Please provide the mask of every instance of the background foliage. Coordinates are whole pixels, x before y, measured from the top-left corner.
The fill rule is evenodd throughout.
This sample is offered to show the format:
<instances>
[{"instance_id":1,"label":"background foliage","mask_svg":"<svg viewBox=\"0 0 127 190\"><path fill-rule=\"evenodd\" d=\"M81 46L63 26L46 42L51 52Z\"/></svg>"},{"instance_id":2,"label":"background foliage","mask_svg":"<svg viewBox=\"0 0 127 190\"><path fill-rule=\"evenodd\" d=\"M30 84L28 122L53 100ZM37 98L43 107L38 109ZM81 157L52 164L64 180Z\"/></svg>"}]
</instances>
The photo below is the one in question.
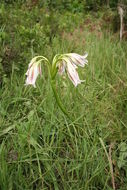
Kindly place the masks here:
<instances>
[{"instance_id":1,"label":"background foliage","mask_svg":"<svg viewBox=\"0 0 127 190\"><path fill-rule=\"evenodd\" d=\"M108 160L105 149L109 157L110 150L115 184L115 188L121 190L126 190L127 185L127 96L127 46L125 38L121 43L119 40L119 16L117 10L117 1L110 0L107 7L107 1L94 0L42 1L33 0L21 1L4 0L0 5L0 93L0 189L4 190L23 189L38 189L36 190L61 189L108 190L113 189L112 184L112 178ZM66 76L61 77L57 76L57 88L62 100L67 108L70 114L76 118L76 123L70 122L60 111L53 97L46 69L42 64L42 78L38 79L36 89L24 86L25 80L25 75L30 59L37 54L41 54L51 59L57 53L76 52L82 55L86 50L89 54L88 58L89 62L88 66L82 70L78 70L81 78L87 80L77 88L74 88ZM126 1L121 1L124 5L126 10ZM101 137L104 146L99 142ZM126 13L124 19L126 25Z\"/></svg>"}]
</instances>

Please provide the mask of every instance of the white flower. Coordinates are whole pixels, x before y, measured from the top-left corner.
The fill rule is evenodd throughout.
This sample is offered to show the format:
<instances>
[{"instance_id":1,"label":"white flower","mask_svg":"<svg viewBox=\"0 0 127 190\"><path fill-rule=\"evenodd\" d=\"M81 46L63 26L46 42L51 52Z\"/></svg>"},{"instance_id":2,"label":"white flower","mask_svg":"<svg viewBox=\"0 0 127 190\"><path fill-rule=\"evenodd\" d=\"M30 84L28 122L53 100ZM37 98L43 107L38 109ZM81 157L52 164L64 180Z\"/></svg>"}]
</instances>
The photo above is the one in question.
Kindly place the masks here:
<instances>
[{"instance_id":1,"label":"white flower","mask_svg":"<svg viewBox=\"0 0 127 190\"><path fill-rule=\"evenodd\" d=\"M80 80L78 73L76 70L77 67L72 63L68 60L67 65L67 73L70 80L71 80L75 87L82 82L84 81L82 80Z\"/></svg>"},{"instance_id":2,"label":"white flower","mask_svg":"<svg viewBox=\"0 0 127 190\"><path fill-rule=\"evenodd\" d=\"M41 65L40 64L41 60L37 61L36 61L38 57L34 57L29 64L28 69L26 73L27 76L25 85L34 85L32 86L36 87L35 83L37 78L40 73L41 76Z\"/></svg>"},{"instance_id":3,"label":"white flower","mask_svg":"<svg viewBox=\"0 0 127 190\"><path fill-rule=\"evenodd\" d=\"M88 63L88 60L85 58L89 55L88 54L87 52L86 54L82 56L76 53L68 53L70 54L66 54L72 61L75 65L83 67L86 66L84 65Z\"/></svg>"},{"instance_id":4,"label":"white flower","mask_svg":"<svg viewBox=\"0 0 127 190\"><path fill-rule=\"evenodd\" d=\"M85 80L80 80L78 73L76 70L78 67L79 66L84 67L86 63L87 65L88 61L86 58L88 54L87 53L83 56L80 55L75 53L70 53L68 54L64 54L62 60L63 61L59 63L58 67L58 71L60 74L64 74L63 73L65 70L66 69L69 79L71 80L75 87L79 84Z\"/></svg>"}]
</instances>

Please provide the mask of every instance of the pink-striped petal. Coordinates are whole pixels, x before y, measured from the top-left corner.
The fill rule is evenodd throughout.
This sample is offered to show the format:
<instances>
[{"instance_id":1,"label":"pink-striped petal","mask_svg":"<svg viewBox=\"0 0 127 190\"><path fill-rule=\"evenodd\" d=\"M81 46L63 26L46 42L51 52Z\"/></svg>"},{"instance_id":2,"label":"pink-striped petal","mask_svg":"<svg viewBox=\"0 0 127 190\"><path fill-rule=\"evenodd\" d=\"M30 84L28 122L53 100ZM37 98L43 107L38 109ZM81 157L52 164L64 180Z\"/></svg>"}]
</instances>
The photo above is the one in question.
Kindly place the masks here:
<instances>
[{"instance_id":1,"label":"pink-striped petal","mask_svg":"<svg viewBox=\"0 0 127 190\"><path fill-rule=\"evenodd\" d=\"M29 67L26 73L27 76L26 81L26 85L34 85L32 86L36 87L35 83L37 78L40 73L41 76L41 66L39 63L38 65L36 61L31 67Z\"/></svg>"},{"instance_id":2,"label":"pink-striped petal","mask_svg":"<svg viewBox=\"0 0 127 190\"><path fill-rule=\"evenodd\" d=\"M84 56L82 56L76 53L70 53L68 54L67 54L74 64L78 66L84 67L86 63L87 65L88 61L86 58L88 56L87 52Z\"/></svg>"},{"instance_id":3,"label":"pink-striped petal","mask_svg":"<svg viewBox=\"0 0 127 190\"><path fill-rule=\"evenodd\" d=\"M67 63L67 73L70 80L71 80L75 87L82 82L84 81L80 80L78 73L76 70L76 69L73 64L69 61Z\"/></svg>"}]
</instances>

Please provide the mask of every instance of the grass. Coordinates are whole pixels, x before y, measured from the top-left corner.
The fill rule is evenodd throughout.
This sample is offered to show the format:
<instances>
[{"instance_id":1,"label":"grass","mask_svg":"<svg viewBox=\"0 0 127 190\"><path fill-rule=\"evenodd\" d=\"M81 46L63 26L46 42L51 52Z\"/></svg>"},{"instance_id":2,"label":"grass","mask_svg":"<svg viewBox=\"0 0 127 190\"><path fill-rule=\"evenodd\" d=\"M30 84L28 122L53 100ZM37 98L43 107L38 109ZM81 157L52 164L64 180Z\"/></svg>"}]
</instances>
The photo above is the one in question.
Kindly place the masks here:
<instances>
[{"instance_id":1,"label":"grass","mask_svg":"<svg viewBox=\"0 0 127 190\"><path fill-rule=\"evenodd\" d=\"M110 145L113 144L111 155L116 189L125 190L127 186L127 165L126 161L127 139L127 68L126 62L127 46L125 42L120 43L118 39L111 34L101 32L101 37L99 37L97 32L89 32L84 24L84 29L78 28L71 33L65 32L63 37L59 36L54 37L52 41L52 47L49 43L43 51L50 59L55 53L70 52L76 52L81 54L86 50L89 54L88 58L89 64L83 69L79 69L80 77L86 81L75 89L67 77L57 77L57 88L62 100L68 111L75 119L73 123L63 114L56 104L47 74L46 66L42 66L43 76L37 82L37 88L27 87L24 86L25 77L24 72L18 73L17 68L16 61L12 64L10 78L5 75L2 76L2 83L0 91L1 102L0 103L0 189L5 190L18 189L57 190L67 189L74 190L108 190L112 189L112 180L109 161L107 155L109 153ZM25 61L25 72L30 58L28 55L29 59ZM35 52L31 47L29 51ZM26 50L22 49L22 54Z\"/></svg>"}]
</instances>

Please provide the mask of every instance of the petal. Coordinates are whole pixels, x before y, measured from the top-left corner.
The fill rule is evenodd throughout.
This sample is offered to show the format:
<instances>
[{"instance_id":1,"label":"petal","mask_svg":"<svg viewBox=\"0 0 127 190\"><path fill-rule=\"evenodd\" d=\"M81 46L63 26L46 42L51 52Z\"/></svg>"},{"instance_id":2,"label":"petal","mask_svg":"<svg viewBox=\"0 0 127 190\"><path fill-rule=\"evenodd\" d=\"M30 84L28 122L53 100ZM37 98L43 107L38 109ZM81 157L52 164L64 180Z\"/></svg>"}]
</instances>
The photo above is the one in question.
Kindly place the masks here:
<instances>
[{"instance_id":1,"label":"petal","mask_svg":"<svg viewBox=\"0 0 127 190\"><path fill-rule=\"evenodd\" d=\"M67 73L70 80L71 80L75 87L79 84L82 82L80 81L78 81L74 79L73 75L71 75L68 71Z\"/></svg>"},{"instance_id":2,"label":"petal","mask_svg":"<svg viewBox=\"0 0 127 190\"><path fill-rule=\"evenodd\" d=\"M80 55L75 53L69 53L71 54L67 54L73 62L75 65L83 67L86 66L84 65L88 63L88 61L84 58L86 58L88 54L86 54L83 56Z\"/></svg>"},{"instance_id":3,"label":"petal","mask_svg":"<svg viewBox=\"0 0 127 190\"><path fill-rule=\"evenodd\" d=\"M70 61L70 64L68 61L67 66L67 73L70 80L71 80L75 87L82 82L79 77L78 73L73 65L73 63L72 65Z\"/></svg>"},{"instance_id":4,"label":"petal","mask_svg":"<svg viewBox=\"0 0 127 190\"><path fill-rule=\"evenodd\" d=\"M66 64L64 60L60 63L59 63L58 67L58 71L61 76L65 71Z\"/></svg>"},{"instance_id":5,"label":"petal","mask_svg":"<svg viewBox=\"0 0 127 190\"><path fill-rule=\"evenodd\" d=\"M83 58L86 58L88 55L87 51L84 56L83 54Z\"/></svg>"},{"instance_id":6,"label":"petal","mask_svg":"<svg viewBox=\"0 0 127 190\"><path fill-rule=\"evenodd\" d=\"M28 70L27 74L26 85L30 85L29 84L34 86L35 87L36 87L35 84L37 78L40 73L40 65L37 65L37 64L33 66L29 69Z\"/></svg>"}]
</instances>

